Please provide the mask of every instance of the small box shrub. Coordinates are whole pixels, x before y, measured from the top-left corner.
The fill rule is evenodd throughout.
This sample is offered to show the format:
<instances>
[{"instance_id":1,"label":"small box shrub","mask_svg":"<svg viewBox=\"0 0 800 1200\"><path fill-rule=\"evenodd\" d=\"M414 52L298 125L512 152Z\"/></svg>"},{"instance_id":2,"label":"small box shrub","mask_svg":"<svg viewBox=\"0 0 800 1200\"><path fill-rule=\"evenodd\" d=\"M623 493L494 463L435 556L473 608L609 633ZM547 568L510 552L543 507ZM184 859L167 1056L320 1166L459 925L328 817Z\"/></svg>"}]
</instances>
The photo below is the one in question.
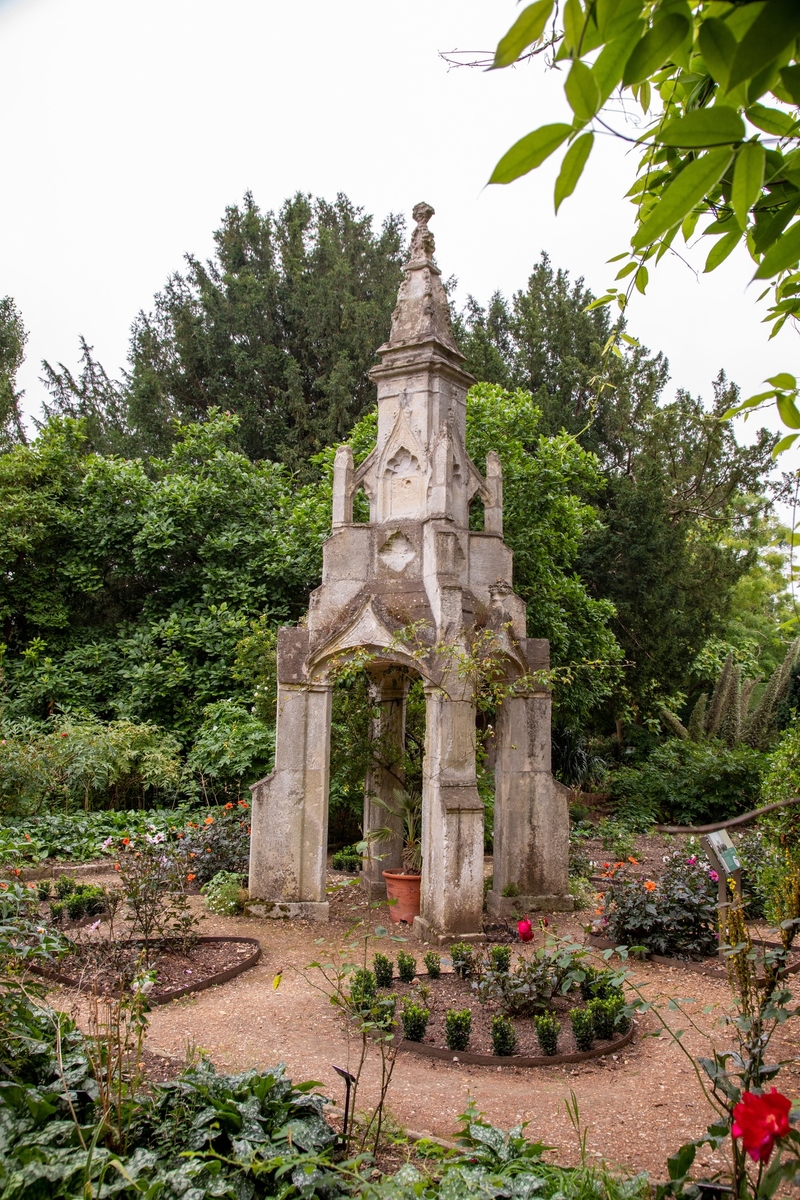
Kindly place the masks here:
<instances>
[{"instance_id":1,"label":"small box shrub","mask_svg":"<svg viewBox=\"0 0 800 1200\"><path fill-rule=\"evenodd\" d=\"M83 896L80 892L76 893L73 892L64 899L63 903L66 913L70 920L80 920L85 914L85 901Z\"/></svg>"},{"instance_id":2,"label":"small box shrub","mask_svg":"<svg viewBox=\"0 0 800 1200\"><path fill-rule=\"evenodd\" d=\"M580 984L581 995L585 1002L593 998L594 994L593 988L596 981L601 973L596 968L589 964L583 964L581 968L583 972L584 977Z\"/></svg>"},{"instance_id":3,"label":"small box shrub","mask_svg":"<svg viewBox=\"0 0 800 1200\"><path fill-rule=\"evenodd\" d=\"M376 983L379 988L390 988L392 984L394 965L393 961L383 954L379 952L374 955L373 967Z\"/></svg>"},{"instance_id":4,"label":"small box shrub","mask_svg":"<svg viewBox=\"0 0 800 1200\"><path fill-rule=\"evenodd\" d=\"M441 959L439 954L432 950L425 953L423 960L429 976L432 979L438 979L441 974Z\"/></svg>"},{"instance_id":5,"label":"small box shrub","mask_svg":"<svg viewBox=\"0 0 800 1200\"><path fill-rule=\"evenodd\" d=\"M489 955L490 966L496 971L502 973L508 973L510 969L511 959L511 947L504 945L495 945L490 948Z\"/></svg>"},{"instance_id":6,"label":"small box shrub","mask_svg":"<svg viewBox=\"0 0 800 1200\"><path fill-rule=\"evenodd\" d=\"M375 976L371 970L361 968L354 971L350 988L350 1002L355 1009L361 1010L370 1008L377 995L377 988Z\"/></svg>"},{"instance_id":7,"label":"small box shrub","mask_svg":"<svg viewBox=\"0 0 800 1200\"><path fill-rule=\"evenodd\" d=\"M558 1041L560 1026L558 1019L554 1016L547 1014L534 1017L534 1023L537 1039L543 1054L551 1057L557 1053Z\"/></svg>"},{"instance_id":8,"label":"small box shrub","mask_svg":"<svg viewBox=\"0 0 800 1200\"><path fill-rule=\"evenodd\" d=\"M397 1000L396 994L382 996L376 999L372 1007L371 1016L378 1028L384 1032L389 1030L394 1025Z\"/></svg>"},{"instance_id":9,"label":"small box shrub","mask_svg":"<svg viewBox=\"0 0 800 1200\"><path fill-rule=\"evenodd\" d=\"M417 973L417 960L410 954L400 949L397 958L398 977L402 982L409 983L414 979Z\"/></svg>"},{"instance_id":10,"label":"small box shrub","mask_svg":"<svg viewBox=\"0 0 800 1200\"><path fill-rule=\"evenodd\" d=\"M105 912L106 908L106 893L104 887L97 885L82 885L79 891L77 888L75 893L80 895L84 903L84 913L88 916L99 916Z\"/></svg>"},{"instance_id":11,"label":"small box shrub","mask_svg":"<svg viewBox=\"0 0 800 1200\"><path fill-rule=\"evenodd\" d=\"M361 855L355 846L346 846L333 854L332 859L332 866L333 870L347 873L356 873L360 872L362 865L362 859Z\"/></svg>"},{"instance_id":12,"label":"small box shrub","mask_svg":"<svg viewBox=\"0 0 800 1200\"><path fill-rule=\"evenodd\" d=\"M445 1040L448 1048L455 1051L462 1051L466 1049L470 1038L472 1013L467 1007L461 1010L450 1009L446 1012L445 1021Z\"/></svg>"},{"instance_id":13,"label":"small box shrub","mask_svg":"<svg viewBox=\"0 0 800 1200\"><path fill-rule=\"evenodd\" d=\"M401 1016L405 1038L410 1041L421 1042L425 1034L430 1015L430 1010L412 1000L407 999L402 1008Z\"/></svg>"},{"instance_id":14,"label":"small box shrub","mask_svg":"<svg viewBox=\"0 0 800 1200\"><path fill-rule=\"evenodd\" d=\"M51 881L48 879L38 881L37 886L37 896L39 901L44 902L49 901L51 897L52 889Z\"/></svg>"},{"instance_id":15,"label":"small box shrub","mask_svg":"<svg viewBox=\"0 0 800 1200\"><path fill-rule=\"evenodd\" d=\"M62 923L64 916L64 900L52 900L50 903L50 916L53 923L57 925Z\"/></svg>"},{"instance_id":16,"label":"small box shrub","mask_svg":"<svg viewBox=\"0 0 800 1200\"><path fill-rule=\"evenodd\" d=\"M491 1036L494 1055L503 1057L513 1055L517 1046L517 1036L513 1023L507 1016L499 1015L492 1018L491 1027Z\"/></svg>"},{"instance_id":17,"label":"small box shrub","mask_svg":"<svg viewBox=\"0 0 800 1200\"><path fill-rule=\"evenodd\" d=\"M597 997L589 1002L587 1009L591 1015L596 1037L600 1040L609 1040L615 1035L615 1021L619 1008L618 1001L614 999L607 1000Z\"/></svg>"},{"instance_id":18,"label":"small box shrub","mask_svg":"<svg viewBox=\"0 0 800 1200\"><path fill-rule=\"evenodd\" d=\"M76 888L76 881L74 877L63 875L58 878L55 884L55 891L57 898L62 900L73 893Z\"/></svg>"},{"instance_id":19,"label":"small box shrub","mask_svg":"<svg viewBox=\"0 0 800 1200\"><path fill-rule=\"evenodd\" d=\"M471 977L474 973L475 968L474 955L474 950L469 944L462 942L458 942L451 946L450 951L454 970L457 976L464 979Z\"/></svg>"},{"instance_id":20,"label":"small box shrub","mask_svg":"<svg viewBox=\"0 0 800 1200\"><path fill-rule=\"evenodd\" d=\"M570 1011L570 1020L575 1041L578 1051L588 1051L592 1049L595 1035L593 1017L592 1013L586 1008L575 1008Z\"/></svg>"}]
</instances>

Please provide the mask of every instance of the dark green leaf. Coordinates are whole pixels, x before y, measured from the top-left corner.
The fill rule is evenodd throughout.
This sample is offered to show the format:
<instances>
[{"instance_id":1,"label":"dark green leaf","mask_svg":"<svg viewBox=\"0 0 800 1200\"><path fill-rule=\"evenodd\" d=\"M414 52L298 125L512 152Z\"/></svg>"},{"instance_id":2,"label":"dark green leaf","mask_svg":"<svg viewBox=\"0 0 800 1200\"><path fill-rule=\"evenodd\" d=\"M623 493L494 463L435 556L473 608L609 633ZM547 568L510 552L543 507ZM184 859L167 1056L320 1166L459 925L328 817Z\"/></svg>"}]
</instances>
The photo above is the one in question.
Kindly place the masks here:
<instances>
[{"instance_id":1,"label":"dark green leaf","mask_svg":"<svg viewBox=\"0 0 800 1200\"><path fill-rule=\"evenodd\" d=\"M736 156L731 201L735 214L742 228L746 224L748 213L760 195L763 186L765 162L765 149L760 143L750 142L741 147Z\"/></svg>"},{"instance_id":2,"label":"dark green leaf","mask_svg":"<svg viewBox=\"0 0 800 1200\"><path fill-rule=\"evenodd\" d=\"M569 147L563 161L555 187L555 211L557 212L563 200L573 193L583 171L585 165L593 146L594 134L590 132L583 134Z\"/></svg>"},{"instance_id":3,"label":"dark green leaf","mask_svg":"<svg viewBox=\"0 0 800 1200\"><path fill-rule=\"evenodd\" d=\"M693 206L701 201L708 191L718 182L730 163L733 154L727 149L722 148L709 151L688 165L667 188L663 195L635 234L632 243L634 249L641 249L651 244L683 219Z\"/></svg>"},{"instance_id":4,"label":"dark green leaf","mask_svg":"<svg viewBox=\"0 0 800 1200\"><path fill-rule=\"evenodd\" d=\"M735 109L725 106L715 106L691 111L684 116L668 122L662 129L655 134L655 140L664 145L685 148L704 148L744 140L745 128L741 117Z\"/></svg>"},{"instance_id":5,"label":"dark green leaf","mask_svg":"<svg viewBox=\"0 0 800 1200\"><path fill-rule=\"evenodd\" d=\"M586 122L594 116L600 105L600 91L591 69L579 59L573 62L565 84L565 91L569 104L579 121Z\"/></svg>"},{"instance_id":6,"label":"dark green leaf","mask_svg":"<svg viewBox=\"0 0 800 1200\"><path fill-rule=\"evenodd\" d=\"M525 8L506 35L499 42L493 64L493 68L503 68L515 62L523 50L540 39L553 8L553 0L539 0Z\"/></svg>"},{"instance_id":7,"label":"dark green leaf","mask_svg":"<svg viewBox=\"0 0 800 1200\"><path fill-rule=\"evenodd\" d=\"M700 26L698 37L700 51L711 74L718 82L724 85L737 48L736 39L725 21L715 18L707 18Z\"/></svg>"},{"instance_id":8,"label":"dark green leaf","mask_svg":"<svg viewBox=\"0 0 800 1200\"><path fill-rule=\"evenodd\" d=\"M634 49L627 62L623 76L623 82L626 86L643 81L661 67L669 58L672 53L687 37L691 29L691 23L680 13L668 13L647 32Z\"/></svg>"},{"instance_id":9,"label":"dark green leaf","mask_svg":"<svg viewBox=\"0 0 800 1200\"><path fill-rule=\"evenodd\" d=\"M738 230L736 230L725 235L717 240L715 244L712 248L707 258L704 270L707 273L712 271L724 261L729 256L740 241L742 236Z\"/></svg>"},{"instance_id":10,"label":"dark green leaf","mask_svg":"<svg viewBox=\"0 0 800 1200\"><path fill-rule=\"evenodd\" d=\"M795 104L800 105L800 64L794 64L781 69L780 76L784 87Z\"/></svg>"},{"instance_id":11,"label":"dark green leaf","mask_svg":"<svg viewBox=\"0 0 800 1200\"><path fill-rule=\"evenodd\" d=\"M491 183L509 183L539 166L564 142L573 130L570 125L558 123L541 127L522 138L503 156L496 166L489 181Z\"/></svg>"},{"instance_id":12,"label":"dark green leaf","mask_svg":"<svg viewBox=\"0 0 800 1200\"><path fill-rule=\"evenodd\" d=\"M793 225L774 242L766 253L754 277L758 279L770 278L782 271L796 266L800 260L800 221Z\"/></svg>"},{"instance_id":13,"label":"dark green leaf","mask_svg":"<svg viewBox=\"0 0 800 1200\"><path fill-rule=\"evenodd\" d=\"M752 77L777 58L781 53L800 33L800 4L795 0L769 0L739 42L731 67L727 85L729 89L741 82Z\"/></svg>"}]
</instances>

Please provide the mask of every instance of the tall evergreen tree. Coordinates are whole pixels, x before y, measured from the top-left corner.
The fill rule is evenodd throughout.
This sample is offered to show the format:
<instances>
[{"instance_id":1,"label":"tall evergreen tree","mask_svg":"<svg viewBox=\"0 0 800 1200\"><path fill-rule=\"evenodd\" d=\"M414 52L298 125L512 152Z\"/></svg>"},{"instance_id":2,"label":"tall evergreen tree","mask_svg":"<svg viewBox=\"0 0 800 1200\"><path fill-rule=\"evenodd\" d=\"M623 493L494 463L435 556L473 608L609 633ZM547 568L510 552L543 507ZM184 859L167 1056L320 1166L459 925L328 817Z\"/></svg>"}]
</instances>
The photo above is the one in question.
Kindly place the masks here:
<instances>
[{"instance_id":1,"label":"tall evergreen tree","mask_svg":"<svg viewBox=\"0 0 800 1200\"><path fill-rule=\"evenodd\" d=\"M16 391L16 375L24 359L24 349L27 337L22 318L12 298L7 296L0 300L0 451L5 451L18 444L25 444L27 440L20 405L23 393Z\"/></svg>"}]
</instances>

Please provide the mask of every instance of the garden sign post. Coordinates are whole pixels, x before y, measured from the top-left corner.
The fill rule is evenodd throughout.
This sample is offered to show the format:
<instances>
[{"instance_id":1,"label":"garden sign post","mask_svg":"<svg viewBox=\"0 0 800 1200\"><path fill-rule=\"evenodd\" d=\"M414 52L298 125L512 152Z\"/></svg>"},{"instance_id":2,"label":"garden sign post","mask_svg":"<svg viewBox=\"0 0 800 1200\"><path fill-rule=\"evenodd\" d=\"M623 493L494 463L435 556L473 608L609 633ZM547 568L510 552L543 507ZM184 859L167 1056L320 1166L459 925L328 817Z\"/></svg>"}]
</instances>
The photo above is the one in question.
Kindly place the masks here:
<instances>
[{"instance_id":1,"label":"garden sign post","mask_svg":"<svg viewBox=\"0 0 800 1200\"><path fill-rule=\"evenodd\" d=\"M567 790L553 780L550 761L551 697L534 673L549 666L548 642L527 637L525 604L512 590L512 553L503 540L502 468L497 454L489 452L484 477L468 457L465 446L466 392L473 381L454 340L446 294L434 259L429 204L414 208L415 227L388 338L371 373L378 391L378 432L375 450L357 467L350 446L339 446L334 464L332 532L324 546L322 584L312 595L306 624L280 630L278 641L278 707L275 770L253 787L249 912L264 915L327 920L326 867L331 695L337 669L349 659L366 660L378 713L374 735L403 742L408 681L421 676L426 698L426 733L423 772L421 913L414 932L425 940L483 937L484 809L476 784L476 703L474 678L464 668L478 638L491 638L502 674L514 687L498 708L493 888L487 895L491 914L510 917L513 910L569 909ZM397 781L377 768L368 773L363 834L387 824L387 813L374 798L393 803ZM402 844L399 826L393 839L370 850L363 879L372 895L385 894L380 870L399 865ZM369 522L353 522L353 501L360 489L369 500ZM483 529L470 529L470 511L476 502L483 506Z\"/></svg>"}]
</instances>

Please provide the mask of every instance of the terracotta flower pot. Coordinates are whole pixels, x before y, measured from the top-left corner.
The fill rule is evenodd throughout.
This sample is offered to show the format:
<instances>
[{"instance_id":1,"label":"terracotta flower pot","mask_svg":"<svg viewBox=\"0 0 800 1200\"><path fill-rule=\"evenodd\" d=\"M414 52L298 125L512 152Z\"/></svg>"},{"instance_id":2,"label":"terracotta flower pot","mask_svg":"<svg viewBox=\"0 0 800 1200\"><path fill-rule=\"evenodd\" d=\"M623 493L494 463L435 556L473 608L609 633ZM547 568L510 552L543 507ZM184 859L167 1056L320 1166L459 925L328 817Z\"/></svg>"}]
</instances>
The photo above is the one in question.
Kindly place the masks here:
<instances>
[{"instance_id":1,"label":"terracotta flower pot","mask_svg":"<svg viewBox=\"0 0 800 1200\"><path fill-rule=\"evenodd\" d=\"M382 874L386 881L387 898L398 902L389 907L390 918L393 923L405 922L412 925L414 917L420 914L420 898L421 874L406 874L399 872L383 870Z\"/></svg>"}]
</instances>

